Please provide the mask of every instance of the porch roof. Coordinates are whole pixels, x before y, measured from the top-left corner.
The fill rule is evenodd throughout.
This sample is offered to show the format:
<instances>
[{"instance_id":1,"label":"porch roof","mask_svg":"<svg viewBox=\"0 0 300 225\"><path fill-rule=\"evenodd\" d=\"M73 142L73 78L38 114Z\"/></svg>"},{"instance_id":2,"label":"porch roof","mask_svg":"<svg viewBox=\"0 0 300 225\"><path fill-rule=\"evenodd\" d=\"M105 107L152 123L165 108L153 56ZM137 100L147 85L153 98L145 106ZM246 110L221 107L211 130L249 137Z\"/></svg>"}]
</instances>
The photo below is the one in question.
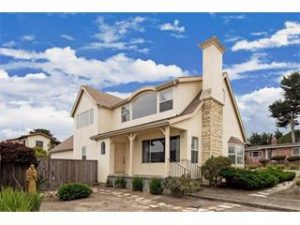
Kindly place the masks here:
<instances>
[{"instance_id":1,"label":"porch roof","mask_svg":"<svg viewBox=\"0 0 300 225\"><path fill-rule=\"evenodd\" d=\"M103 133L90 137L90 139L94 140L98 140L101 139L115 136L129 133L134 132L140 131L157 127L166 126L170 124L169 119L171 118L169 118L161 120L143 124L130 127L126 128L119 129Z\"/></svg>"}]
</instances>

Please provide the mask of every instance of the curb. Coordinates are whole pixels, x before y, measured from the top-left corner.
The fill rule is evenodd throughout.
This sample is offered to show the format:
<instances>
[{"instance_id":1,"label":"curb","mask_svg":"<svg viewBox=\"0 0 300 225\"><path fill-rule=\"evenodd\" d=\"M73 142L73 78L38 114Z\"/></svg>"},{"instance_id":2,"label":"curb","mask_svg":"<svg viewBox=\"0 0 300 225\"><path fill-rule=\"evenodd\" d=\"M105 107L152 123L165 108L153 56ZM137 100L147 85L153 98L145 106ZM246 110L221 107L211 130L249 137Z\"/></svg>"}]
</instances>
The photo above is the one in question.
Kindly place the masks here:
<instances>
[{"instance_id":1,"label":"curb","mask_svg":"<svg viewBox=\"0 0 300 225\"><path fill-rule=\"evenodd\" d=\"M290 208L279 206L264 204L258 203L248 202L241 200L233 199L229 199L220 197L212 196L201 196L193 194L189 194L188 196L197 198L202 199L210 200L215 201L223 201L231 203L244 205L252 207L260 208L265 209L277 210L287 212L299 212L300 210L292 208Z\"/></svg>"}]
</instances>

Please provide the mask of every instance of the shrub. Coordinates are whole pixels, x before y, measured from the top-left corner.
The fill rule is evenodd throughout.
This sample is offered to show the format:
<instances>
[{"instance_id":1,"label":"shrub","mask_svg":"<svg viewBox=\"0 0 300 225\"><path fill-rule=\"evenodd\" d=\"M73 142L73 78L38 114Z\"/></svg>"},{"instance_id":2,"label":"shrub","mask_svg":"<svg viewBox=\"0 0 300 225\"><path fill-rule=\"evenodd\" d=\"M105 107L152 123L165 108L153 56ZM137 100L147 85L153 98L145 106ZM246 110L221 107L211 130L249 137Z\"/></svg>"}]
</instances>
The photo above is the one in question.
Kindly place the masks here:
<instances>
[{"instance_id":1,"label":"shrub","mask_svg":"<svg viewBox=\"0 0 300 225\"><path fill-rule=\"evenodd\" d=\"M260 163L265 167L268 163L268 162L271 160L267 159L262 158L264 159L259 159L259 163Z\"/></svg>"},{"instance_id":2,"label":"shrub","mask_svg":"<svg viewBox=\"0 0 300 225\"><path fill-rule=\"evenodd\" d=\"M287 167L287 169L292 170L299 170L300 166L296 164L289 164Z\"/></svg>"},{"instance_id":3,"label":"shrub","mask_svg":"<svg viewBox=\"0 0 300 225\"><path fill-rule=\"evenodd\" d=\"M299 178L296 182L296 184L299 188L300 186L300 180Z\"/></svg>"},{"instance_id":4,"label":"shrub","mask_svg":"<svg viewBox=\"0 0 300 225\"><path fill-rule=\"evenodd\" d=\"M143 191L143 187L144 183L143 179L139 177L134 177L132 180L132 190L135 191L141 191L141 192Z\"/></svg>"},{"instance_id":5,"label":"shrub","mask_svg":"<svg viewBox=\"0 0 300 225\"><path fill-rule=\"evenodd\" d=\"M191 193L196 192L200 190L200 186L199 182L188 177L184 176L180 177L168 177L163 180L163 188L168 191L171 195L178 197L182 197L183 195L187 193Z\"/></svg>"},{"instance_id":6,"label":"shrub","mask_svg":"<svg viewBox=\"0 0 300 225\"><path fill-rule=\"evenodd\" d=\"M4 188L0 193L0 211L19 212L23 212L38 211L41 203L41 197L39 193L30 194L26 192L18 190L8 187L9 188Z\"/></svg>"},{"instance_id":7,"label":"shrub","mask_svg":"<svg viewBox=\"0 0 300 225\"><path fill-rule=\"evenodd\" d=\"M260 164L255 163L255 165L253 162L252 164L248 164L247 167L247 168L251 170L256 169L260 167L261 167Z\"/></svg>"},{"instance_id":8,"label":"shrub","mask_svg":"<svg viewBox=\"0 0 300 225\"><path fill-rule=\"evenodd\" d=\"M289 156L287 159L289 162L300 161L300 156Z\"/></svg>"},{"instance_id":9,"label":"shrub","mask_svg":"<svg viewBox=\"0 0 300 225\"><path fill-rule=\"evenodd\" d=\"M272 160L278 161L282 161L286 159L286 156L284 155L274 155L276 156L272 156L271 159Z\"/></svg>"},{"instance_id":10,"label":"shrub","mask_svg":"<svg viewBox=\"0 0 300 225\"><path fill-rule=\"evenodd\" d=\"M104 186L109 187L113 187L112 181L111 180L107 178L106 185Z\"/></svg>"},{"instance_id":11,"label":"shrub","mask_svg":"<svg viewBox=\"0 0 300 225\"><path fill-rule=\"evenodd\" d=\"M295 172L284 171L278 168L270 167L268 167L265 171L278 178L279 182L282 182L289 181L294 179L296 175Z\"/></svg>"},{"instance_id":12,"label":"shrub","mask_svg":"<svg viewBox=\"0 0 300 225\"><path fill-rule=\"evenodd\" d=\"M207 160L202 168L202 171L204 178L208 180L210 185L216 186L220 180L220 173L222 170L227 168L231 166L231 162L229 158L227 157L220 156L218 157L213 157L213 156Z\"/></svg>"},{"instance_id":13,"label":"shrub","mask_svg":"<svg viewBox=\"0 0 300 225\"><path fill-rule=\"evenodd\" d=\"M71 183L69 184L65 184L59 187L58 193L57 194L60 199L65 201L79 199L88 197L92 192L92 191L88 185L80 183Z\"/></svg>"},{"instance_id":14,"label":"shrub","mask_svg":"<svg viewBox=\"0 0 300 225\"><path fill-rule=\"evenodd\" d=\"M114 183L114 186L117 188L124 188L122 189L126 188L126 181L124 177L117 177Z\"/></svg>"},{"instance_id":15,"label":"shrub","mask_svg":"<svg viewBox=\"0 0 300 225\"><path fill-rule=\"evenodd\" d=\"M47 158L47 153L43 148L39 147L35 147L34 149L34 153L37 159L38 158Z\"/></svg>"},{"instance_id":16,"label":"shrub","mask_svg":"<svg viewBox=\"0 0 300 225\"><path fill-rule=\"evenodd\" d=\"M155 178L153 178L150 182L149 186L150 188L150 193L154 195L158 195L162 194L163 190L161 183L161 179Z\"/></svg>"},{"instance_id":17,"label":"shrub","mask_svg":"<svg viewBox=\"0 0 300 225\"><path fill-rule=\"evenodd\" d=\"M264 171L253 171L245 169L233 168L229 168L222 170L220 174L226 179L226 183L229 187L236 188L244 189L248 190L264 188L265 187L269 187L273 186L278 183L278 179L274 176Z\"/></svg>"}]
</instances>

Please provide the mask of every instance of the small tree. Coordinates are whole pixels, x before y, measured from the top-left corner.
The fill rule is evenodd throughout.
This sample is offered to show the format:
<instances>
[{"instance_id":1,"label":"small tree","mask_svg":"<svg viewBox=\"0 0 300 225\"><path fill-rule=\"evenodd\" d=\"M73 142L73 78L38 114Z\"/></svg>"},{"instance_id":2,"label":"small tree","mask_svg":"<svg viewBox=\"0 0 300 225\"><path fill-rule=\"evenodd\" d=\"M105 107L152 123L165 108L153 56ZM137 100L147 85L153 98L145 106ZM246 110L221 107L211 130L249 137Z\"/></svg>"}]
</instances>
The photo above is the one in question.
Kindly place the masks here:
<instances>
[{"instance_id":1,"label":"small tree","mask_svg":"<svg viewBox=\"0 0 300 225\"><path fill-rule=\"evenodd\" d=\"M202 168L202 170L204 178L208 180L210 186L216 186L218 183L221 177L220 178L220 173L222 170L227 168L231 166L231 162L229 158L227 157L220 156L218 157L213 157L213 156L207 160Z\"/></svg>"},{"instance_id":2,"label":"small tree","mask_svg":"<svg viewBox=\"0 0 300 225\"><path fill-rule=\"evenodd\" d=\"M34 149L35 155L37 158L47 158L47 153L43 148L39 147L35 147Z\"/></svg>"},{"instance_id":3,"label":"small tree","mask_svg":"<svg viewBox=\"0 0 300 225\"><path fill-rule=\"evenodd\" d=\"M269 107L270 112L272 117L276 118L276 123L278 127L287 127L289 124L291 131L291 135L292 143L296 142L295 141L295 126L299 124L297 120L300 114L300 72L295 72L283 78L281 82L281 87L284 92L284 99L277 100L272 104Z\"/></svg>"}]
</instances>

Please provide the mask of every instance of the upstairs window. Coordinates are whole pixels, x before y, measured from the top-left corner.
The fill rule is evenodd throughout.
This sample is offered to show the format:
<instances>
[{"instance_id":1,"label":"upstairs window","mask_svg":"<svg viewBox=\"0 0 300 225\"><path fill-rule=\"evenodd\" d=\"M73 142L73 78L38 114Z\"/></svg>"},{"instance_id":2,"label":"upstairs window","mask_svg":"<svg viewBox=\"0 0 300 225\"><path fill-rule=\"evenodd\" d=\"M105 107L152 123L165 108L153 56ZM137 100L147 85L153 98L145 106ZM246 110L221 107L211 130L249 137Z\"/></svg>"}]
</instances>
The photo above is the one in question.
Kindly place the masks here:
<instances>
[{"instance_id":1,"label":"upstairs window","mask_svg":"<svg viewBox=\"0 0 300 225\"><path fill-rule=\"evenodd\" d=\"M36 145L34 146L38 147L43 148L43 141L41 141L37 140L36 143Z\"/></svg>"},{"instance_id":2,"label":"upstairs window","mask_svg":"<svg viewBox=\"0 0 300 225\"><path fill-rule=\"evenodd\" d=\"M157 97L156 92L152 91L148 91L137 98L132 104L132 119L135 119L150 115L155 114L157 111Z\"/></svg>"},{"instance_id":3,"label":"upstairs window","mask_svg":"<svg viewBox=\"0 0 300 225\"><path fill-rule=\"evenodd\" d=\"M160 112L162 112L173 109L173 94L172 89L168 89L170 90L167 90L160 92L160 103L159 101Z\"/></svg>"},{"instance_id":4,"label":"upstairs window","mask_svg":"<svg viewBox=\"0 0 300 225\"><path fill-rule=\"evenodd\" d=\"M191 162L194 163L198 163L198 155L199 145L199 141L198 137L192 137L191 148Z\"/></svg>"},{"instance_id":5,"label":"upstairs window","mask_svg":"<svg viewBox=\"0 0 300 225\"><path fill-rule=\"evenodd\" d=\"M121 121L124 122L129 121L130 119L130 112L129 105L125 106L124 105L121 109Z\"/></svg>"},{"instance_id":6,"label":"upstairs window","mask_svg":"<svg viewBox=\"0 0 300 225\"><path fill-rule=\"evenodd\" d=\"M89 110L88 110L77 115L77 128L81 128L89 125L94 123L94 111L95 110L91 109Z\"/></svg>"}]
</instances>

